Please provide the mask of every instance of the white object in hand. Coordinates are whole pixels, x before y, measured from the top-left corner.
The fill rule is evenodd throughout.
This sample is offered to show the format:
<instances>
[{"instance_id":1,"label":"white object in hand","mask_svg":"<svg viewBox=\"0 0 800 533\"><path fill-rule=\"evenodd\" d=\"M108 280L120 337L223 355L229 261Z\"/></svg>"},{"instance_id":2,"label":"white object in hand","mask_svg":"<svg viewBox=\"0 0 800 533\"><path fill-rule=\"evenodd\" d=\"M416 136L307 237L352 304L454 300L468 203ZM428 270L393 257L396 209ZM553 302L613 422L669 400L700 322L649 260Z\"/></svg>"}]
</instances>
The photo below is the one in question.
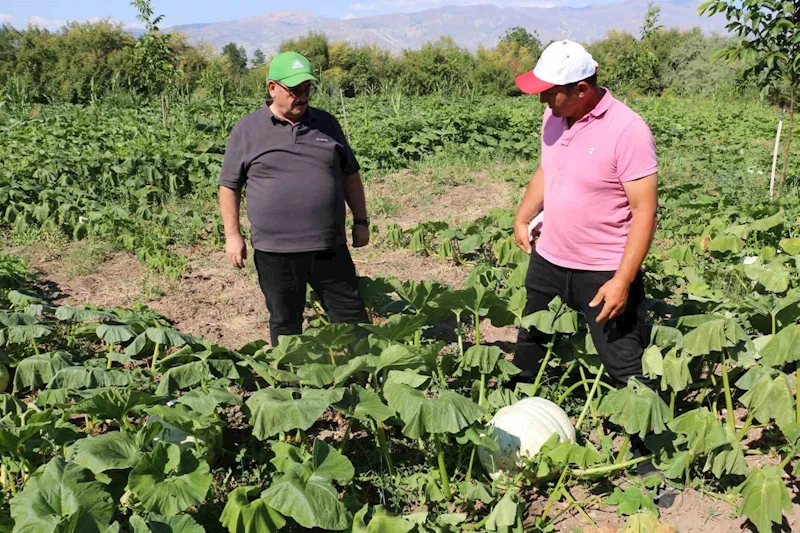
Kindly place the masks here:
<instances>
[{"instance_id":1,"label":"white object in hand","mask_svg":"<svg viewBox=\"0 0 800 533\"><path fill-rule=\"evenodd\" d=\"M529 240L532 244L535 241L533 236L534 232L538 235L541 231L543 225L544 217L544 211L540 211L531 221L528 227L528 232Z\"/></svg>"}]
</instances>

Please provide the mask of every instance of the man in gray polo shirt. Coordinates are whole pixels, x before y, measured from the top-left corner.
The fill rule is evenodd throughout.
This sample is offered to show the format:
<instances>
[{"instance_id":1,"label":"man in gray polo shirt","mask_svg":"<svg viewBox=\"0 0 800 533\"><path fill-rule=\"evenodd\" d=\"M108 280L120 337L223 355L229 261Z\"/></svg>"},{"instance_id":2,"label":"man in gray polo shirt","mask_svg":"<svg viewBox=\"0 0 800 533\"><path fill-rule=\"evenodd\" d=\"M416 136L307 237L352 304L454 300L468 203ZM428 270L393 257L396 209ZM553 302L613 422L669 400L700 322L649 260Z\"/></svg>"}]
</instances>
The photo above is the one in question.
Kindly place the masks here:
<instances>
[{"instance_id":1,"label":"man in gray polo shirt","mask_svg":"<svg viewBox=\"0 0 800 533\"><path fill-rule=\"evenodd\" d=\"M369 243L369 223L359 165L337 120L325 111L308 106L315 76L307 58L293 52L277 54L270 64L267 84L271 99L260 109L241 118L231 131L219 179L220 205L226 237L226 256L235 267L242 267L246 258L246 246L240 232L239 213L242 187L247 189L247 213L251 226L254 261L269 313L271 346L277 346L279 335L301 334L307 283L313 288L333 322L364 323L368 321L345 231L346 202L354 217L352 236L355 248Z\"/></svg>"}]
</instances>

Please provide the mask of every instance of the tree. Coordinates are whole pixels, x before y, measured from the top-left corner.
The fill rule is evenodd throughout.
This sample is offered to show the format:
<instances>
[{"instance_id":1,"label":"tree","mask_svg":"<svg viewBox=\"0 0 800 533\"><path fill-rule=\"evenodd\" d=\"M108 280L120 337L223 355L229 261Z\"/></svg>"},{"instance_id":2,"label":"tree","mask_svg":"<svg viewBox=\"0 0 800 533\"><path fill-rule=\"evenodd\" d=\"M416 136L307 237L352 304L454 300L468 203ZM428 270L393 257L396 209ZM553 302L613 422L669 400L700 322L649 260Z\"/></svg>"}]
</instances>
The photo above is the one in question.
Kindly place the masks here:
<instances>
[{"instance_id":1,"label":"tree","mask_svg":"<svg viewBox=\"0 0 800 533\"><path fill-rule=\"evenodd\" d=\"M243 73L246 69L247 63L247 59L246 50L242 47L238 47L234 42L230 42L223 47L222 56L227 57L233 70L239 73Z\"/></svg>"},{"instance_id":2,"label":"tree","mask_svg":"<svg viewBox=\"0 0 800 533\"><path fill-rule=\"evenodd\" d=\"M257 68L265 65L266 61L265 55L260 49L256 49L253 54L252 63L253 67Z\"/></svg>"},{"instance_id":3,"label":"tree","mask_svg":"<svg viewBox=\"0 0 800 533\"><path fill-rule=\"evenodd\" d=\"M161 98L162 110L162 119L164 127L168 127L166 93L174 78L178 73L174 65L174 57L169 45L169 36L161 33L158 28L158 24L164 19L163 15L155 16L150 4L150 0L131 0L131 4L140 12L136 18L145 24L147 32L136 42L134 56L134 65L141 85L148 94L159 94Z\"/></svg>"},{"instance_id":4,"label":"tree","mask_svg":"<svg viewBox=\"0 0 800 533\"><path fill-rule=\"evenodd\" d=\"M513 27L515 28L508 29L505 34L500 40L500 44L506 44L513 43L529 51L534 60L538 60L543 50L542 44L536 31L533 33L528 32L525 28L519 27Z\"/></svg>"},{"instance_id":5,"label":"tree","mask_svg":"<svg viewBox=\"0 0 800 533\"><path fill-rule=\"evenodd\" d=\"M280 52L291 51L299 53L309 60L316 74L318 74L329 68L329 42L327 36L323 33L319 33L311 31L306 35L296 40L290 40L282 43L279 50Z\"/></svg>"},{"instance_id":6,"label":"tree","mask_svg":"<svg viewBox=\"0 0 800 533\"><path fill-rule=\"evenodd\" d=\"M744 76L755 80L764 92L773 90L783 84L788 85L790 95L789 100L789 123L784 154L783 168L779 185L779 195L788 170L794 119L794 111L797 85L800 78L800 6L798 2L781 2L773 0L746 0L742 2L735 0L716 0L703 3L698 9L700 14L712 15L723 12L728 22L726 29L741 38L738 42L722 49L715 54L714 59L724 59L729 62L742 60L750 64L743 72Z\"/></svg>"},{"instance_id":7,"label":"tree","mask_svg":"<svg viewBox=\"0 0 800 533\"><path fill-rule=\"evenodd\" d=\"M648 8L645 15L640 35L642 40L644 40L656 33L662 26L658 25L658 20L660 16L660 8L658 4L652 1L648 4Z\"/></svg>"}]
</instances>

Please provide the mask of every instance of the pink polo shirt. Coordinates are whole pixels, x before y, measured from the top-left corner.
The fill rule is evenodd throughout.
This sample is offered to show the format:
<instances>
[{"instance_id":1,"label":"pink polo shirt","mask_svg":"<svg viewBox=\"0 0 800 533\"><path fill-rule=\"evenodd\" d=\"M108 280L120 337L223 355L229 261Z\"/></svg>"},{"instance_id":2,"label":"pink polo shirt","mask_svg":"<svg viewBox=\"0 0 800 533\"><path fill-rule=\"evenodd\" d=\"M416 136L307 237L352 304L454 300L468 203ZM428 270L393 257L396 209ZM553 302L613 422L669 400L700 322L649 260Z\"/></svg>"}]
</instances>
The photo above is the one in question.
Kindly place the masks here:
<instances>
[{"instance_id":1,"label":"pink polo shirt","mask_svg":"<svg viewBox=\"0 0 800 533\"><path fill-rule=\"evenodd\" d=\"M658 168L654 140L649 128L642 118L623 103L616 100L608 90L594 109L568 129L566 119L554 117L548 106L543 115L541 165L545 179L544 202L544 223L536 247L537 252L547 261L566 268L599 271L615 271L620 264L632 218L630 206L622 184L656 173Z\"/></svg>"}]
</instances>

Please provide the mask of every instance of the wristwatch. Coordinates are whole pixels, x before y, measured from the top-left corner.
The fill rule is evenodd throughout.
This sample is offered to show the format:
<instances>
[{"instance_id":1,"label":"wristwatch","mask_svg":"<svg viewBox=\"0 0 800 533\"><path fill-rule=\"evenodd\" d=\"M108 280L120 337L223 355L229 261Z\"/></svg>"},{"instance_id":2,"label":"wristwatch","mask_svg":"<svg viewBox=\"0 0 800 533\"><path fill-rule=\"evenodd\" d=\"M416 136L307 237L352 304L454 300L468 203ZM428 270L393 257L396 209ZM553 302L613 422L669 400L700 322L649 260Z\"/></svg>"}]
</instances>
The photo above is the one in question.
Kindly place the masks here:
<instances>
[{"instance_id":1,"label":"wristwatch","mask_svg":"<svg viewBox=\"0 0 800 533\"><path fill-rule=\"evenodd\" d=\"M356 225L362 225L369 226L370 224L370 219L371 218L367 217L363 219L354 219L353 222Z\"/></svg>"}]
</instances>

